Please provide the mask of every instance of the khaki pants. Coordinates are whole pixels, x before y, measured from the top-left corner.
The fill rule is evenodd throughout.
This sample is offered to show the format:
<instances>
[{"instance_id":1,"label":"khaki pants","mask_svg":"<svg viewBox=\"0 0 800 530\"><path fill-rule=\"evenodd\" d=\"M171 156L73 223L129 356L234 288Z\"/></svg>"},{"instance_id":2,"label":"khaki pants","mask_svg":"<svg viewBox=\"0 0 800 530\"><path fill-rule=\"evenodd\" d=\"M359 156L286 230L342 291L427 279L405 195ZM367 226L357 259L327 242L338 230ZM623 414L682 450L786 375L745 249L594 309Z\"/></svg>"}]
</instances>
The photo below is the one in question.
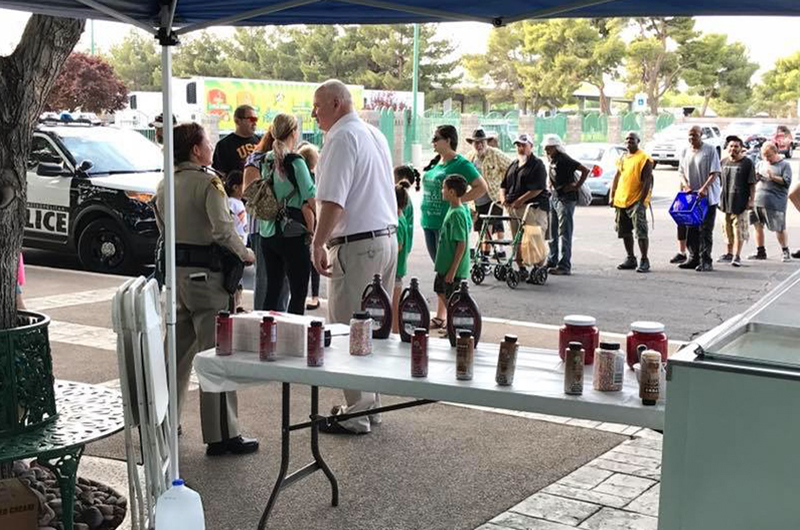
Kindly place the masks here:
<instances>
[{"instance_id":1,"label":"khaki pants","mask_svg":"<svg viewBox=\"0 0 800 530\"><path fill-rule=\"evenodd\" d=\"M194 356L197 352L215 347L215 318L218 312L228 308L229 294L222 288L222 275L218 272L212 272L207 269L188 267L180 267L176 269L177 291L176 340L178 399L179 412L185 399ZM212 443L239 436L237 406L237 396L235 392L219 393L209 393L200 391L200 406L203 443ZM204 274L207 276L190 279L192 274Z\"/></svg>"},{"instance_id":2,"label":"khaki pants","mask_svg":"<svg viewBox=\"0 0 800 530\"><path fill-rule=\"evenodd\" d=\"M545 240L549 240L549 213L538 208L530 207L527 217L523 220L525 225L539 226L542 230ZM516 216L514 217L522 218L525 212L526 206L518 208L507 207L509 216ZM512 234L512 239L515 237L521 223L517 221L511 221L510 223Z\"/></svg>"},{"instance_id":3,"label":"khaki pants","mask_svg":"<svg viewBox=\"0 0 800 530\"><path fill-rule=\"evenodd\" d=\"M388 293L392 292L396 273L397 259L397 237L393 234L388 237L381 237L342 244L328 250L328 255L331 266L331 276L328 280L328 320L332 323L348 324L353 313L360 310L363 291L370 282L375 274L381 274L383 287ZM380 406L380 397L377 393L352 390L343 390L347 406L344 412L351 413L364 411ZM369 417L365 416L352 419L341 423L344 427L356 432L370 432L370 422L379 423L381 419L377 416Z\"/></svg>"}]
</instances>

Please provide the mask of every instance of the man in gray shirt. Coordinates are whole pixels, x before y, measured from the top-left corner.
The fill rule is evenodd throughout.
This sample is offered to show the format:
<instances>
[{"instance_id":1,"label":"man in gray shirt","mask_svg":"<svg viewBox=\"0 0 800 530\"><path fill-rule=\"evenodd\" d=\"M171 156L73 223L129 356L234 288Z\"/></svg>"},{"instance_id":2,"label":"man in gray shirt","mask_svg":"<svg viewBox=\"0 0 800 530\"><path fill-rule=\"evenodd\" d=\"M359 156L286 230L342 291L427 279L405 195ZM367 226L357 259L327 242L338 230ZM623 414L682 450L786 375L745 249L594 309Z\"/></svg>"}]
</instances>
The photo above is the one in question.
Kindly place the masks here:
<instances>
[{"instance_id":1,"label":"man in gray shirt","mask_svg":"<svg viewBox=\"0 0 800 530\"><path fill-rule=\"evenodd\" d=\"M777 148L773 142L765 142L762 147L762 160L756 165L756 175L757 181L754 208L751 214L751 222L755 229L756 236L757 252L748 258L762 261L767 258L765 247L764 227L775 233L782 250L782 261L787 262L791 261L791 256L789 250L785 219L789 189L792 178L791 166L788 161L778 154Z\"/></svg>"},{"instance_id":2,"label":"man in gray shirt","mask_svg":"<svg viewBox=\"0 0 800 530\"><path fill-rule=\"evenodd\" d=\"M678 266L682 269L694 269L701 273L713 270L712 257L713 234L717 207L720 201L721 189L719 177L721 171L719 156L715 147L702 141L701 134L701 127L695 126L690 129L688 135L689 145L682 154L678 169L682 190L688 192L696 192L699 197L708 197L708 212L701 226L689 226L687 232L687 244L690 255L687 261Z\"/></svg>"}]
</instances>

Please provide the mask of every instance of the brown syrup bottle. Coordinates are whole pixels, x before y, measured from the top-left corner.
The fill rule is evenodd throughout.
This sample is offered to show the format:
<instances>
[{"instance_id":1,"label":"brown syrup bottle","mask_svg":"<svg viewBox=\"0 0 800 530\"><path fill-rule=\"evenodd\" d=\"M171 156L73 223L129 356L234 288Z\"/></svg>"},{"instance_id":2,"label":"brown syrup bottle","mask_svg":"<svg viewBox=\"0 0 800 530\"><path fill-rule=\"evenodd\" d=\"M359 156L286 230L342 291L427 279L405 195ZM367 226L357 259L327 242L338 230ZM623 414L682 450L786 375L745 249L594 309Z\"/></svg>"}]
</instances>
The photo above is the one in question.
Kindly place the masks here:
<instances>
[{"instance_id":1,"label":"brown syrup bottle","mask_svg":"<svg viewBox=\"0 0 800 530\"><path fill-rule=\"evenodd\" d=\"M402 342L410 342L415 329L419 328L430 329L430 312L425 299L419 289L419 280L414 276L411 280L409 287L405 288L402 293L400 298L398 307L399 315L399 329Z\"/></svg>"},{"instance_id":2,"label":"brown syrup bottle","mask_svg":"<svg viewBox=\"0 0 800 530\"><path fill-rule=\"evenodd\" d=\"M372 282L365 289L362 295L361 310L368 311L373 320L373 338L378 339L385 339L389 337L391 332L392 318L392 306L390 297L381 284L381 274L375 274Z\"/></svg>"},{"instance_id":3,"label":"brown syrup bottle","mask_svg":"<svg viewBox=\"0 0 800 530\"><path fill-rule=\"evenodd\" d=\"M454 292L447 303L447 330L449 339L452 347L456 347L456 341L459 330L468 330L472 332L474 339L475 346L477 346L480 338L482 325L482 318L478 307L475 301L469 293L468 283L462 280L459 290Z\"/></svg>"}]
</instances>

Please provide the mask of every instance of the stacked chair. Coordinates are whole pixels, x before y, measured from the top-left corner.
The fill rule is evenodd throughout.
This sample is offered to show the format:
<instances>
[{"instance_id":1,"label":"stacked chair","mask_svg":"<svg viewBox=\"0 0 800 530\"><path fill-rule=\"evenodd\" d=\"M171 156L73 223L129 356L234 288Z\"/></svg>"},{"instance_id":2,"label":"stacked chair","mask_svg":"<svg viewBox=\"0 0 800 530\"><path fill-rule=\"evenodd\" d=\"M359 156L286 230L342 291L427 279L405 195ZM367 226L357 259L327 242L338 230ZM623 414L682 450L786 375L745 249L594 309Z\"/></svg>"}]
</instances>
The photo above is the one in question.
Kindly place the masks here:
<instances>
[{"instance_id":1,"label":"stacked chair","mask_svg":"<svg viewBox=\"0 0 800 530\"><path fill-rule=\"evenodd\" d=\"M163 341L160 293L156 280L146 281L142 276L127 281L119 288L113 300L112 311L114 329L117 334L117 350L125 424L124 431L127 463L132 530L147 530L155 525L154 509L157 499L169 487L169 468L171 459L176 457L170 454L169 435L173 419L169 417L169 397ZM137 435L140 441L141 454L137 454L134 444ZM142 474L136 465L141 457Z\"/></svg>"}]
</instances>

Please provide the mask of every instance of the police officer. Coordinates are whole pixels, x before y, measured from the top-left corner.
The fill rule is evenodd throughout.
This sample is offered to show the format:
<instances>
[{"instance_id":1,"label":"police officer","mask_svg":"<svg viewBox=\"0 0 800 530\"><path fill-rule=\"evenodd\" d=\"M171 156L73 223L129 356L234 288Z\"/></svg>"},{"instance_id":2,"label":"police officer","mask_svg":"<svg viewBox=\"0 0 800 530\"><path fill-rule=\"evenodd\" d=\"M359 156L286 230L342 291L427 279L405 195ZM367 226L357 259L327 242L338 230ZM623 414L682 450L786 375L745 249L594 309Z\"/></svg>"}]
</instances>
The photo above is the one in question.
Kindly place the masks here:
<instances>
[{"instance_id":1,"label":"police officer","mask_svg":"<svg viewBox=\"0 0 800 530\"><path fill-rule=\"evenodd\" d=\"M212 147L204 129L197 123L187 123L174 127L176 272L177 306L176 341L178 392L178 407L184 402L194 355L215 345L215 315L228 307L229 295L223 286L223 272L211 270L214 253L212 243L226 248L247 264L253 263L254 255L242 242L236 233L222 182L214 171L206 168L212 163ZM257 451L258 440L244 438L239 434L236 392L208 393L200 391L202 434L207 447L206 455L241 454ZM163 180L158 186L155 206L159 227L163 229L164 193Z\"/></svg>"}]
</instances>

